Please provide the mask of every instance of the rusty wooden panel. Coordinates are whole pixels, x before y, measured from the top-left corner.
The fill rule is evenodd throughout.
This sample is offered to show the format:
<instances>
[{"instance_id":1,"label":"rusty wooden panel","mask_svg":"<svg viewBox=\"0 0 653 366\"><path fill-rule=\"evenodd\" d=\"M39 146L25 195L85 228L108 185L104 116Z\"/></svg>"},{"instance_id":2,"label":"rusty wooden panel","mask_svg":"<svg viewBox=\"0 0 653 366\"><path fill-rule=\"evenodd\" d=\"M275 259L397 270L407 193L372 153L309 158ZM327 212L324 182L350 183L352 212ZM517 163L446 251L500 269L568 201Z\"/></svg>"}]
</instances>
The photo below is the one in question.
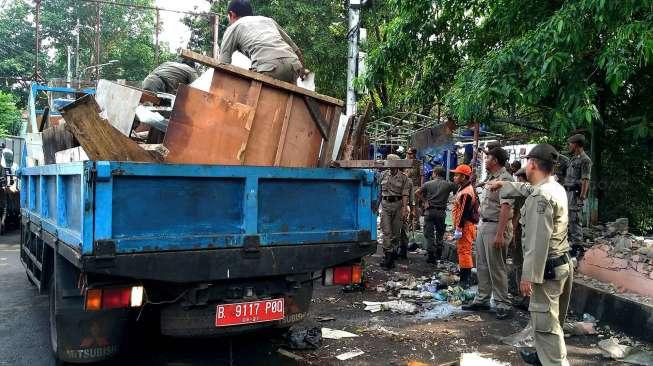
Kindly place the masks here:
<instances>
[{"instance_id":1,"label":"rusty wooden panel","mask_svg":"<svg viewBox=\"0 0 653 366\"><path fill-rule=\"evenodd\" d=\"M253 111L252 107L239 103L233 102L222 97L180 84L173 111L163 144L169 151L165 162L178 163L239 165L243 163L250 134L247 124Z\"/></svg>"},{"instance_id":2,"label":"rusty wooden panel","mask_svg":"<svg viewBox=\"0 0 653 366\"><path fill-rule=\"evenodd\" d=\"M65 150L75 147L79 145L75 140L72 134L65 128L65 124L60 124L44 129L42 135L44 159L45 159L45 164L56 164L56 153Z\"/></svg>"},{"instance_id":3,"label":"rusty wooden panel","mask_svg":"<svg viewBox=\"0 0 653 366\"><path fill-rule=\"evenodd\" d=\"M293 103L289 119L279 166L294 167L316 167L318 162L319 154L322 138L319 130L313 120L306 103L302 103L300 99L297 103Z\"/></svg>"},{"instance_id":4,"label":"rusty wooden panel","mask_svg":"<svg viewBox=\"0 0 653 366\"><path fill-rule=\"evenodd\" d=\"M62 113L66 122L65 126L70 131L80 144L91 160L129 161L146 162L154 162L155 160L149 153L141 148L133 141L124 135L99 115L99 107L92 95L86 95L63 108Z\"/></svg>"}]
</instances>

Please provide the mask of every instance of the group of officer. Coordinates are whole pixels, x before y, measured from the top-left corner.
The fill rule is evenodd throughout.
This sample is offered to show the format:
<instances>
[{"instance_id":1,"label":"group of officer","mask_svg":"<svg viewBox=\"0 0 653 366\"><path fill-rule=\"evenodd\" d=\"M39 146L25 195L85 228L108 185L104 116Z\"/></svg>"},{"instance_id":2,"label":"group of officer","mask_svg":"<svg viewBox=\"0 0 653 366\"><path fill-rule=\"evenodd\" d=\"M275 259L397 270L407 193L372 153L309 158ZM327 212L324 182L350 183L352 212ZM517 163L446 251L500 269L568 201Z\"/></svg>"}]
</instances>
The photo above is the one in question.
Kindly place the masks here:
<instances>
[{"instance_id":1,"label":"group of officer","mask_svg":"<svg viewBox=\"0 0 653 366\"><path fill-rule=\"evenodd\" d=\"M454 175L454 184L444 179L445 170L435 168L432 179L415 190L410 178L398 169L388 169L381 174L382 207L381 216L381 228L383 233L384 267L391 268L400 246L400 232L405 219L411 211L411 203L418 199L424 203L424 233L427 240L428 254L427 261L432 263L441 258L445 226L446 209L450 193L455 193L452 218L462 285L468 286L472 266L472 242L475 243L478 280L478 293L471 303L463 306L463 310L490 311L490 299L494 298L497 319L507 319L513 317L512 304L508 295L507 255L510 248L514 264L518 267L519 288L521 295L517 302L528 303L534 334L536 352L521 351L523 359L529 364L568 365L562 328L568 307L573 277L573 266L569 254L572 245L579 245L582 240L580 212L588 195L591 161L584 150L585 136L578 134L567 139L571 159L566 159L549 144L538 144L529 152L525 166L514 172L517 182L506 168L509 155L503 148L495 146L486 151L485 167L489 176L485 182L474 186L471 166L461 165L451 171ZM476 196L475 188L484 187L480 197ZM390 154L387 159L400 159L395 155Z\"/></svg>"}]
</instances>

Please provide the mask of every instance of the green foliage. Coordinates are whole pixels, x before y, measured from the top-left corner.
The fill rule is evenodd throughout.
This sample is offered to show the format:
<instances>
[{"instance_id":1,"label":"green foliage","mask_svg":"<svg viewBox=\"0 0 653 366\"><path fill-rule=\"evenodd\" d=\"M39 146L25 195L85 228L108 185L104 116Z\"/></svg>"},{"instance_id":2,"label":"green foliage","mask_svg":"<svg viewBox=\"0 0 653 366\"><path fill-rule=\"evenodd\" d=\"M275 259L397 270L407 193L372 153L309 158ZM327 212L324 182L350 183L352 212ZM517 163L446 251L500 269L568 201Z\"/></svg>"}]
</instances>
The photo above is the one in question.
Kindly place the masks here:
<instances>
[{"instance_id":1,"label":"green foliage","mask_svg":"<svg viewBox=\"0 0 653 366\"><path fill-rule=\"evenodd\" d=\"M255 14L273 18L288 34L303 52L306 63L305 67L316 73L316 88L318 92L339 98L344 99L346 92L347 36L346 12L342 1L330 0L307 1L303 0L289 0L279 1L251 0ZM196 50L210 54L212 47L212 22L205 17L187 17L184 22L193 29L190 47ZM226 14L228 1L213 2L212 11L218 14ZM223 35L228 23L225 15L220 19L221 30L220 37Z\"/></svg>"},{"instance_id":2,"label":"green foliage","mask_svg":"<svg viewBox=\"0 0 653 366\"><path fill-rule=\"evenodd\" d=\"M0 136L12 135L15 136L20 133L21 123L21 114L16 105L16 100L12 94L0 91Z\"/></svg>"}]
</instances>

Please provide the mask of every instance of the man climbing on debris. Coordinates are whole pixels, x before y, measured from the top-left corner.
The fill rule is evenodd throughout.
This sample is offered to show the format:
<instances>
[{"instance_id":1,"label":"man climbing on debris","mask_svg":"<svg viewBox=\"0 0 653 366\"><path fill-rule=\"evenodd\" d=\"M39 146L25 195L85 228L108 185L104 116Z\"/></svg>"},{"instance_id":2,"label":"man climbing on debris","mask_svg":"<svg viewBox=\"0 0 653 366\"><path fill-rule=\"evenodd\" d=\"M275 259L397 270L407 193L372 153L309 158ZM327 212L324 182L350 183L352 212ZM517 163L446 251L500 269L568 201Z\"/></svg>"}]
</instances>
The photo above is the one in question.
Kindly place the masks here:
<instances>
[{"instance_id":1,"label":"man climbing on debris","mask_svg":"<svg viewBox=\"0 0 653 366\"><path fill-rule=\"evenodd\" d=\"M409 178L397 168L391 168L382 172L380 177L382 202L381 219L381 226L383 237L384 260L381 266L387 269L393 268L400 242L401 229L403 224L403 220L408 216L409 210L409 202L408 200L411 188L411 184ZM386 160L400 160L399 156L393 154L389 154Z\"/></svg>"},{"instance_id":2,"label":"man climbing on debris","mask_svg":"<svg viewBox=\"0 0 653 366\"><path fill-rule=\"evenodd\" d=\"M569 216L569 237L572 247L581 245L583 241L583 235L580 220L581 212L588 195L592 161L584 151L585 137L581 134L572 135L568 140L568 147L569 151L572 155L567 168L564 185L567 192Z\"/></svg>"},{"instance_id":3,"label":"man climbing on debris","mask_svg":"<svg viewBox=\"0 0 653 366\"><path fill-rule=\"evenodd\" d=\"M472 170L470 166L464 164L451 171L454 175L454 182L458 187L454 200L454 205L452 211L452 221L454 228L454 240L456 240L456 246L460 271L460 283L462 288L468 288L471 284L471 271L473 267L472 250L472 244L476 238L476 226L479 217L478 208L478 198L471 183Z\"/></svg>"},{"instance_id":4,"label":"man climbing on debris","mask_svg":"<svg viewBox=\"0 0 653 366\"><path fill-rule=\"evenodd\" d=\"M142 84L142 88L157 93L161 93L176 94L178 86L181 84L191 84L198 76L194 62L186 60L183 60L181 63L177 62L165 62L153 70L144 80Z\"/></svg>"},{"instance_id":5,"label":"man climbing on debris","mask_svg":"<svg viewBox=\"0 0 653 366\"><path fill-rule=\"evenodd\" d=\"M570 247L567 238L568 204L565 190L552 176L559 153L550 144L535 145L527 156L528 160L525 169L529 183L495 181L488 183L488 189L499 190L501 197L526 197L521 213L520 221L523 227L522 240L524 252L524 262L520 285L520 290L524 296L530 296L529 310L533 327L536 352L520 351L525 363L537 365L569 365L564 338L563 327L571 293L573 278L573 267L569 254Z\"/></svg>"},{"instance_id":6,"label":"man climbing on debris","mask_svg":"<svg viewBox=\"0 0 653 366\"><path fill-rule=\"evenodd\" d=\"M230 25L225 32L220 50L219 60L223 63L231 63L232 55L236 50L249 57L252 62L251 69L255 71L289 83L295 83L298 77L302 77L308 73L304 68L304 62L302 52L282 28L273 19L261 16L254 16L252 7L249 0L231 0L228 6L228 16Z\"/></svg>"},{"instance_id":7,"label":"man climbing on debris","mask_svg":"<svg viewBox=\"0 0 653 366\"><path fill-rule=\"evenodd\" d=\"M435 264L437 260L441 260L443 249L443 239L446 228L445 220L446 218L446 212L449 195L459 187L456 184L445 180L445 170L441 167L436 167L433 171L433 180L426 182L415 192L415 196L424 203L424 235L426 239L428 252L427 263Z\"/></svg>"},{"instance_id":8,"label":"man climbing on debris","mask_svg":"<svg viewBox=\"0 0 653 366\"><path fill-rule=\"evenodd\" d=\"M514 203L512 199L500 199L498 192L492 192L485 188L481 202L479 234L476 239L476 263L479 283L477 295L471 304L462 306L462 310L481 311L488 311L490 307L490 300L492 296L496 304L496 318L500 320L507 319L513 316L512 308L508 293L507 266L506 262L508 245L512 237L512 208ZM489 180L513 181L513 177L507 172L505 165L509 155L502 147L496 147L489 151L485 162L485 166L488 173Z\"/></svg>"}]
</instances>

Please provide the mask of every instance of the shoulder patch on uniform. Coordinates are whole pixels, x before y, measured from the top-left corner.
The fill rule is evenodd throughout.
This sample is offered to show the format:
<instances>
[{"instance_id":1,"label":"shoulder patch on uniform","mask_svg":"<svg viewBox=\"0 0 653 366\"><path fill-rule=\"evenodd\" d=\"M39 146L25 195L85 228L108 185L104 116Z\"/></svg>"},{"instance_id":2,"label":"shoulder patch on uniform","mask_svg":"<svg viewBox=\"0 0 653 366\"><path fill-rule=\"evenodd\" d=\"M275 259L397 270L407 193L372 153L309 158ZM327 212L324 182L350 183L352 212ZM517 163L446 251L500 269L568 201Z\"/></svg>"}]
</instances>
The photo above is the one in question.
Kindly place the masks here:
<instances>
[{"instance_id":1,"label":"shoulder patch on uniform","mask_svg":"<svg viewBox=\"0 0 653 366\"><path fill-rule=\"evenodd\" d=\"M546 211L547 206L547 202L542 200L537 202L537 213L540 214L544 214Z\"/></svg>"}]
</instances>

